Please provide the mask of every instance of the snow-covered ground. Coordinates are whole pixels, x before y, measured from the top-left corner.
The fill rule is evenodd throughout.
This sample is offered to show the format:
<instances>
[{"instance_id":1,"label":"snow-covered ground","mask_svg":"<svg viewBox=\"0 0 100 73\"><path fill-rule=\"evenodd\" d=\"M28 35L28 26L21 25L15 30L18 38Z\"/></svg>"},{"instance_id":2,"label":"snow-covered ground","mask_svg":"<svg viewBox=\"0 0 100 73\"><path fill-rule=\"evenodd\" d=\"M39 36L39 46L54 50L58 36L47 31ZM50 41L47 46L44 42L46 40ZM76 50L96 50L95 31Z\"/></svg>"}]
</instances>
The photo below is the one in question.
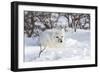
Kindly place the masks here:
<instances>
[{"instance_id":1,"label":"snow-covered ground","mask_svg":"<svg viewBox=\"0 0 100 73\"><path fill-rule=\"evenodd\" d=\"M40 58L39 55L40 50L39 43L39 37L37 37L29 38L25 37L25 41L24 60L25 62L38 61L47 61L62 60L74 60L85 59L89 59L90 57L90 53L91 49L90 44L90 31L88 30L82 30L78 29L77 32L66 32L65 39L66 37L65 42L65 47L57 50L54 49L50 50L47 49L42 52Z\"/></svg>"}]
</instances>

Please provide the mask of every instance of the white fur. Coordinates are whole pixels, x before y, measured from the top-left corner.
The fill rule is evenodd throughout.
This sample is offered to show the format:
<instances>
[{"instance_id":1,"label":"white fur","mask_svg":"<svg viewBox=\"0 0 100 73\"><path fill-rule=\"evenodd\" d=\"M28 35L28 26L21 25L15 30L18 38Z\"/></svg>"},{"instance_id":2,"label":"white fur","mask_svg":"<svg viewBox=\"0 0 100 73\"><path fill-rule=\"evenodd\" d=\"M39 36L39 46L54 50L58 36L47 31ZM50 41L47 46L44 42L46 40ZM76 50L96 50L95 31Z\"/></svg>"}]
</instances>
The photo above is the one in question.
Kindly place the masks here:
<instances>
[{"instance_id":1,"label":"white fur","mask_svg":"<svg viewBox=\"0 0 100 73\"><path fill-rule=\"evenodd\" d=\"M40 46L47 49L48 48L56 48L54 49L59 48L60 48L65 45L63 45L64 41L64 33L65 33L63 29L60 30L56 29L49 29L51 30L47 30L41 33L40 34Z\"/></svg>"}]
</instances>

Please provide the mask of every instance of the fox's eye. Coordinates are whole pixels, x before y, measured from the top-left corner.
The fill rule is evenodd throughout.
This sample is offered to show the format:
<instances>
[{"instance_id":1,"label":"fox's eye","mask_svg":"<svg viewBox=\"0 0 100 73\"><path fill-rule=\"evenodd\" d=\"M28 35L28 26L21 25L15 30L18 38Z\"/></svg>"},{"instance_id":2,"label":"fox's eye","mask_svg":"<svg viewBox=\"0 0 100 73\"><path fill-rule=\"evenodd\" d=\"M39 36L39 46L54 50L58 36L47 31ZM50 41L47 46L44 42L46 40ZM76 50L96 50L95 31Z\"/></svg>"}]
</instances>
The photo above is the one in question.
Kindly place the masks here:
<instances>
[{"instance_id":1,"label":"fox's eye","mask_svg":"<svg viewBox=\"0 0 100 73\"><path fill-rule=\"evenodd\" d=\"M59 38L57 35L56 38Z\"/></svg>"}]
</instances>

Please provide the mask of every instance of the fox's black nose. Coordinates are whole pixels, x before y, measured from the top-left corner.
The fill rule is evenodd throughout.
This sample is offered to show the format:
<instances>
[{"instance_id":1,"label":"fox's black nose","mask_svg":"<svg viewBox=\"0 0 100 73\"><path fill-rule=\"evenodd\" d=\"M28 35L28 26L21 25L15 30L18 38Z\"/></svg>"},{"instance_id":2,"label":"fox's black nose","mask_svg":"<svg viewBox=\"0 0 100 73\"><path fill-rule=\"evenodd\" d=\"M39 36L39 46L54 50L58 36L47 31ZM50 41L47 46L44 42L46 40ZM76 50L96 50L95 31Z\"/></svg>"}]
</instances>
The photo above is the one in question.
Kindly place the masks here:
<instances>
[{"instance_id":1,"label":"fox's black nose","mask_svg":"<svg viewBox=\"0 0 100 73\"><path fill-rule=\"evenodd\" d=\"M62 40L59 41L62 43Z\"/></svg>"}]
</instances>

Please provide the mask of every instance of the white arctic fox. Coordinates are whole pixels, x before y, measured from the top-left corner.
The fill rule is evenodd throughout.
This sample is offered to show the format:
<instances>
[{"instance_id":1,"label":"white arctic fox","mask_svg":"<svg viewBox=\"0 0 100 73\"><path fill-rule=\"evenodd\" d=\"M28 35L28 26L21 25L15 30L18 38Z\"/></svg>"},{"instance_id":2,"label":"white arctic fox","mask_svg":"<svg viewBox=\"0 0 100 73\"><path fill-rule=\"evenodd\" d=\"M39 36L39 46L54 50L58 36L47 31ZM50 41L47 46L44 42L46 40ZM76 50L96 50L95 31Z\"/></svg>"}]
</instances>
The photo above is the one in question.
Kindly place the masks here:
<instances>
[{"instance_id":1,"label":"white arctic fox","mask_svg":"<svg viewBox=\"0 0 100 73\"><path fill-rule=\"evenodd\" d=\"M40 52L39 57L42 51L43 53L43 50L47 49L51 49L54 48L52 49L56 48L54 49L61 48L63 45L64 41L64 37L65 33L64 29L59 30L57 29L50 29L45 31L41 33L40 34Z\"/></svg>"}]
</instances>

